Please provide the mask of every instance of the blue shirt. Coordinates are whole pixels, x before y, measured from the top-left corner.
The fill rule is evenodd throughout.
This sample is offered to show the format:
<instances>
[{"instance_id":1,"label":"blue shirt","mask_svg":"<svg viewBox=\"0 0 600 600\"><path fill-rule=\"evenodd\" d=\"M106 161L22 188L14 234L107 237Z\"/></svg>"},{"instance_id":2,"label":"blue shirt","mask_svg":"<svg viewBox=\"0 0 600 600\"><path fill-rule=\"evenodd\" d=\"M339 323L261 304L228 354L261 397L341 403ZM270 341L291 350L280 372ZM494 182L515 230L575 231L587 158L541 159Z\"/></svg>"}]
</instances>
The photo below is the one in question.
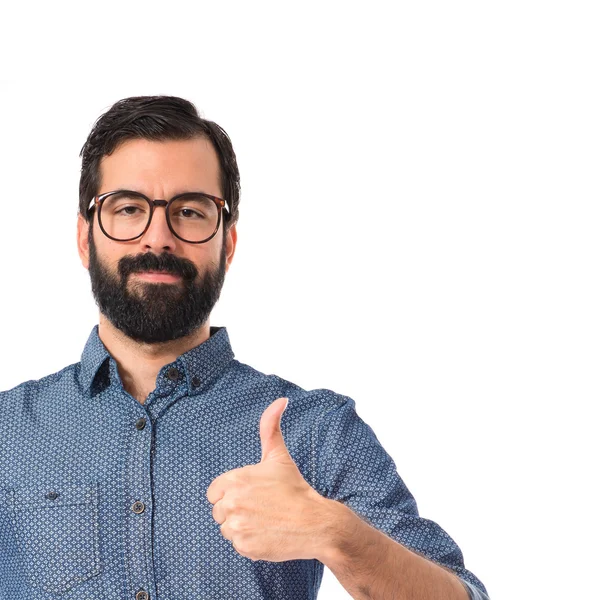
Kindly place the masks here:
<instances>
[{"instance_id":1,"label":"blue shirt","mask_svg":"<svg viewBox=\"0 0 600 600\"><path fill-rule=\"evenodd\" d=\"M379 443L372 429L356 414L354 400L326 389L306 390L275 375L266 375L234 359L226 327L211 327L209 339L162 367L144 405L124 390L116 364L99 337L97 324L88 339L79 362L38 380L28 381L0 394L0 600L256 600L260 599L299 600L316 599L325 566L316 559L273 562L245 558L222 536L205 493L213 480L226 471L261 462L259 423L263 411L278 397L290 398L280 423L286 446L306 481L321 495L342 502L388 536L458 574L473 599L488 599L484 585L465 566L460 548L438 524L419 516L415 500L396 471L395 463Z\"/></svg>"}]
</instances>

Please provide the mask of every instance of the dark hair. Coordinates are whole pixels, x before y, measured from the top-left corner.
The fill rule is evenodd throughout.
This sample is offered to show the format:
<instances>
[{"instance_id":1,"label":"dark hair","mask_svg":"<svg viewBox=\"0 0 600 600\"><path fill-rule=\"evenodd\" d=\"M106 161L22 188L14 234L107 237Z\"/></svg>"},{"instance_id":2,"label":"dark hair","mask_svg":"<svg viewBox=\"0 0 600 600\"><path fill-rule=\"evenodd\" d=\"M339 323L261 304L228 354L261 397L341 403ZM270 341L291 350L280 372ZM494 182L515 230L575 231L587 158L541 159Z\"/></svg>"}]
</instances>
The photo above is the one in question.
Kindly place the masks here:
<instances>
[{"instance_id":1,"label":"dark hair","mask_svg":"<svg viewBox=\"0 0 600 600\"><path fill-rule=\"evenodd\" d=\"M228 201L231 212L230 218L223 218L224 235L229 228L238 221L239 213L240 177L235 154L229 136L218 124L200 117L194 104L180 97L159 95L131 97L120 100L112 105L110 109L97 119L79 155L82 159L79 193L79 212L89 223L89 217L87 208L92 198L98 193L100 184L100 162L103 156L111 154L122 141L133 139L144 139L156 141L171 140L182 140L200 137L208 139L212 144L217 154L220 167L220 185L224 199ZM222 214L226 215L225 209Z\"/></svg>"}]
</instances>

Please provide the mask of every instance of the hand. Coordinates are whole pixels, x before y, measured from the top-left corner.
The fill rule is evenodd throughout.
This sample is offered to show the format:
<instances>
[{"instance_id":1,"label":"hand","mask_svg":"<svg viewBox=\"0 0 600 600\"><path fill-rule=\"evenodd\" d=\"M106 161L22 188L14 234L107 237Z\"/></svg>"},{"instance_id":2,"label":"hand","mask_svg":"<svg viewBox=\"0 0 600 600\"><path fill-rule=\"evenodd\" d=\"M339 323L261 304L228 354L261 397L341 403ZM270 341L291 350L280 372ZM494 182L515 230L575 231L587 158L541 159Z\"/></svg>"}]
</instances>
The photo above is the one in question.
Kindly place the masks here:
<instances>
[{"instance_id":1,"label":"hand","mask_svg":"<svg viewBox=\"0 0 600 600\"><path fill-rule=\"evenodd\" d=\"M262 452L261 462L225 472L213 480L207 491L206 497L213 506L212 515L216 522L220 524L223 537L231 541L235 550L240 554L253 560L281 561L318 558L327 543L326 528L330 520L328 503L331 501L323 497L306 482L288 451L280 427L281 416L287 405L287 398L278 398L267 407L261 416L259 429Z\"/></svg>"}]
</instances>

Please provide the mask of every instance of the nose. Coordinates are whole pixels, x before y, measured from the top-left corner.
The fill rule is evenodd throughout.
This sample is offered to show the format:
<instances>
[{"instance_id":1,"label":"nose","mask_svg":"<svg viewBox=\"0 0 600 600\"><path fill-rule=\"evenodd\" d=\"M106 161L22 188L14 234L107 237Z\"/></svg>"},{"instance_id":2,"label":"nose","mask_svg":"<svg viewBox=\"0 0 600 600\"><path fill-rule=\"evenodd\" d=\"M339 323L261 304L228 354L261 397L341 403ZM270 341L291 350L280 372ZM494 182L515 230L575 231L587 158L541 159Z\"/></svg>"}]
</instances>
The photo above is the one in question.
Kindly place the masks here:
<instances>
[{"instance_id":1,"label":"nose","mask_svg":"<svg viewBox=\"0 0 600 600\"><path fill-rule=\"evenodd\" d=\"M151 248L159 254L165 249L173 250L177 244L178 239L171 231L168 225L166 215L166 206L155 206L150 223L147 230L140 239L146 247Z\"/></svg>"}]
</instances>

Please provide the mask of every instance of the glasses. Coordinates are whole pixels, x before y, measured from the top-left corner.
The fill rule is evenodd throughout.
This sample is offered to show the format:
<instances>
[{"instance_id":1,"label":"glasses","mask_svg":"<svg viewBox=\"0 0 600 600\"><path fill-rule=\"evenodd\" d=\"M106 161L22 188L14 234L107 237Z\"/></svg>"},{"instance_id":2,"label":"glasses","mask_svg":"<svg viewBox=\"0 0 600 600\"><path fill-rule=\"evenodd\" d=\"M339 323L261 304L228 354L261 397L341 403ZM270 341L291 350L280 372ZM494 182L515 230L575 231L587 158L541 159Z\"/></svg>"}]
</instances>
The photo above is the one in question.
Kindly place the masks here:
<instances>
[{"instance_id":1,"label":"glasses","mask_svg":"<svg viewBox=\"0 0 600 600\"><path fill-rule=\"evenodd\" d=\"M226 200L201 192L187 192L175 196L168 201L161 199L152 200L139 192L127 190L117 190L93 197L88 207L88 216L97 207L99 224L102 231L107 237L116 241L131 241L143 235L149 227L156 206L164 206L168 227L175 236L183 241L191 243L203 243L209 241L217 233L221 220L221 214L223 207L227 211L223 218L230 218L230 209Z\"/></svg>"}]
</instances>

